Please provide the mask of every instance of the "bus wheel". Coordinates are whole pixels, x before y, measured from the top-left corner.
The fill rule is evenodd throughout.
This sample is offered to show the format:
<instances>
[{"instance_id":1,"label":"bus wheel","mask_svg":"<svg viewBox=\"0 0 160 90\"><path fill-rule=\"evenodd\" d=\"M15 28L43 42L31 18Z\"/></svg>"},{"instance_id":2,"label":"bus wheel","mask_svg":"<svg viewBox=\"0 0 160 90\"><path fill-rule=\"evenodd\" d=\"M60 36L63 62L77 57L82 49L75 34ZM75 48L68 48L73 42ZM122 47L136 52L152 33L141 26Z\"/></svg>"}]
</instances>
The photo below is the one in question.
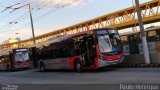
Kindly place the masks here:
<instances>
[{"instance_id":1,"label":"bus wheel","mask_svg":"<svg viewBox=\"0 0 160 90\"><path fill-rule=\"evenodd\" d=\"M40 70L43 72L45 72L45 66L43 62L41 62L40 65Z\"/></svg>"},{"instance_id":2,"label":"bus wheel","mask_svg":"<svg viewBox=\"0 0 160 90\"><path fill-rule=\"evenodd\" d=\"M81 72L82 68L81 64L79 60L76 60L75 63L74 68L75 66L75 71L80 72Z\"/></svg>"}]
</instances>

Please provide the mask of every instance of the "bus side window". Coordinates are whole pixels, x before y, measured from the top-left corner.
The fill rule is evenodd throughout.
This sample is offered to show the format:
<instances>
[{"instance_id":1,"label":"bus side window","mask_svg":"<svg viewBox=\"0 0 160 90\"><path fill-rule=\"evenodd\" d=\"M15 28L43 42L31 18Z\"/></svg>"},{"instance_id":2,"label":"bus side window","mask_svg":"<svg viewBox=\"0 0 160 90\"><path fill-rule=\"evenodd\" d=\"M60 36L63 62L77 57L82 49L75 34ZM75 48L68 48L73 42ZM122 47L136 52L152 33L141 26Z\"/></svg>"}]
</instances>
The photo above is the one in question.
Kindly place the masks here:
<instances>
[{"instance_id":1,"label":"bus side window","mask_svg":"<svg viewBox=\"0 0 160 90\"><path fill-rule=\"evenodd\" d=\"M55 49L54 51L55 59L59 58L58 53L59 55L58 49Z\"/></svg>"},{"instance_id":2,"label":"bus side window","mask_svg":"<svg viewBox=\"0 0 160 90\"><path fill-rule=\"evenodd\" d=\"M74 47L75 45L74 49L75 47L75 51L74 51L76 56L81 54L81 49L80 44L81 42L80 41L76 41Z\"/></svg>"},{"instance_id":3,"label":"bus side window","mask_svg":"<svg viewBox=\"0 0 160 90\"><path fill-rule=\"evenodd\" d=\"M50 57L51 59L55 59L54 49L52 49L48 52L50 52Z\"/></svg>"},{"instance_id":4,"label":"bus side window","mask_svg":"<svg viewBox=\"0 0 160 90\"><path fill-rule=\"evenodd\" d=\"M41 59L45 60L46 58L45 57L45 53L42 49L41 55Z\"/></svg>"},{"instance_id":5,"label":"bus side window","mask_svg":"<svg viewBox=\"0 0 160 90\"><path fill-rule=\"evenodd\" d=\"M63 48L60 47L58 50L58 58L63 58Z\"/></svg>"},{"instance_id":6,"label":"bus side window","mask_svg":"<svg viewBox=\"0 0 160 90\"><path fill-rule=\"evenodd\" d=\"M67 46L67 51L69 55L67 56L74 56L75 55L74 44L74 40L73 39L69 39L68 41L67 39L66 48Z\"/></svg>"},{"instance_id":7,"label":"bus side window","mask_svg":"<svg viewBox=\"0 0 160 90\"><path fill-rule=\"evenodd\" d=\"M147 34L147 41L150 42L155 42L157 37L156 38L157 33L155 29L154 31L148 31Z\"/></svg>"}]
</instances>

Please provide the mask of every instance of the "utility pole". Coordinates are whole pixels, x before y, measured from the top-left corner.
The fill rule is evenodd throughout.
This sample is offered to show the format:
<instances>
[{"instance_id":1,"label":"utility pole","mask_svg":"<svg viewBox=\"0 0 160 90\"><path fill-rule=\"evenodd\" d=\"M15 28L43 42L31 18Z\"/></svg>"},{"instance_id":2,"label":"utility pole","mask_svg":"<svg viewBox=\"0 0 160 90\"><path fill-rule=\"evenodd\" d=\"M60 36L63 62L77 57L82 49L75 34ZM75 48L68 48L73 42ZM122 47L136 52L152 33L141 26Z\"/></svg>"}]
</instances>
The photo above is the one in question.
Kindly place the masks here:
<instances>
[{"instance_id":1,"label":"utility pole","mask_svg":"<svg viewBox=\"0 0 160 90\"><path fill-rule=\"evenodd\" d=\"M18 39L18 34L20 33L15 33L16 35L17 41Z\"/></svg>"},{"instance_id":2,"label":"utility pole","mask_svg":"<svg viewBox=\"0 0 160 90\"><path fill-rule=\"evenodd\" d=\"M136 8L137 13L138 17L139 25L140 29L141 37L143 48L144 55L145 61L146 64L150 64L150 58L148 48L148 46L145 33L142 19L140 7L139 2L139 0L135 0Z\"/></svg>"},{"instance_id":3,"label":"utility pole","mask_svg":"<svg viewBox=\"0 0 160 90\"><path fill-rule=\"evenodd\" d=\"M36 43L34 30L33 22L32 15L32 11L31 6L32 5L28 4L29 8L30 18L32 31L33 39L33 43L35 44Z\"/></svg>"},{"instance_id":4,"label":"utility pole","mask_svg":"<svg viewBox=\"0 0 160 90\"><path fill-rule=\"evenodd\" d=\"M19 43L20 39L18 38L18 34L20 33L14 33L16 34L16 38L18 45L18 49L19 47Z\"/></svg>"}]
</instances>

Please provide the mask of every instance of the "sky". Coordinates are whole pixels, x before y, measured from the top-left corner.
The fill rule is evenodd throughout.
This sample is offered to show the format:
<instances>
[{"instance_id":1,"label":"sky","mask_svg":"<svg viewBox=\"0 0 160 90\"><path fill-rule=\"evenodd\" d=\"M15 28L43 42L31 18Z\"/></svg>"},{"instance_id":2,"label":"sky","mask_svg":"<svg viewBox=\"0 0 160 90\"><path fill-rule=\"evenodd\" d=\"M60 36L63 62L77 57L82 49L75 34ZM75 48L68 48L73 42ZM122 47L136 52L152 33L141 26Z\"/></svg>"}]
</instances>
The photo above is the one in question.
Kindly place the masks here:
<instances>
[{"instance_id":1,"label":"sky","mask_svg":"<svg viewBox=\"0 0 160 90\"><path fill-rule=\"evenodd\" d=\"M9 38L20 37L22 40L27 39L32 37L32 35L31 28L28 5L20 9L13 11L14 9L15 8L31 3L33 19L34 27L36 36L62 28L68 26L72 25L103 15L120 10L129 7L133 6L133 4L132 0L0 0L0 43L1 43ZM152 0L139 0L141 4L142 3ZM4 8L8 7L12 5L16 5L6 10Z\"/></svg>"}]
</instances>

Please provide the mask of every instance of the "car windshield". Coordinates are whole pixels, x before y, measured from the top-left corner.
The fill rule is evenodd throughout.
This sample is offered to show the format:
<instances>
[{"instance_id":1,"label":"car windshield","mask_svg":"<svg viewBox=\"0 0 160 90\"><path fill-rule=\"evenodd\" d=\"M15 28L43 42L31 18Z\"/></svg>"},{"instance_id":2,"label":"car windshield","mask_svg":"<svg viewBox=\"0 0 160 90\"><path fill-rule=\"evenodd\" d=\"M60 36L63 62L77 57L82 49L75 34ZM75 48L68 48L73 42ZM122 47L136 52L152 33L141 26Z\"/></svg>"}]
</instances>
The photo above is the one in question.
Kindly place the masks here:
<instances>
[{"instance_id":1,"label":"car windshield","mask_svg":"<svg viewBox=\"0 0 160 90\"><path fill-rule=\"evenodd\" d=\"M28 52L24 51L22 52L16 52L15 55L15 60L18 61L24 61L29 60L29 57Z\"/></svg>"},{"instance_id":2,"label":"car windshield","mask_svg":"<svg viewBox=\"0 0 160 90\"><path fill-rule=\"evenodd\" d=\"M104 34L98 35L98 40L99 48L101 53L106 53L117 52L121 51L121 44L119 35L117 35L113 33L111 34L107 35L109 34Z\"/></svg>"}]
</instances>

